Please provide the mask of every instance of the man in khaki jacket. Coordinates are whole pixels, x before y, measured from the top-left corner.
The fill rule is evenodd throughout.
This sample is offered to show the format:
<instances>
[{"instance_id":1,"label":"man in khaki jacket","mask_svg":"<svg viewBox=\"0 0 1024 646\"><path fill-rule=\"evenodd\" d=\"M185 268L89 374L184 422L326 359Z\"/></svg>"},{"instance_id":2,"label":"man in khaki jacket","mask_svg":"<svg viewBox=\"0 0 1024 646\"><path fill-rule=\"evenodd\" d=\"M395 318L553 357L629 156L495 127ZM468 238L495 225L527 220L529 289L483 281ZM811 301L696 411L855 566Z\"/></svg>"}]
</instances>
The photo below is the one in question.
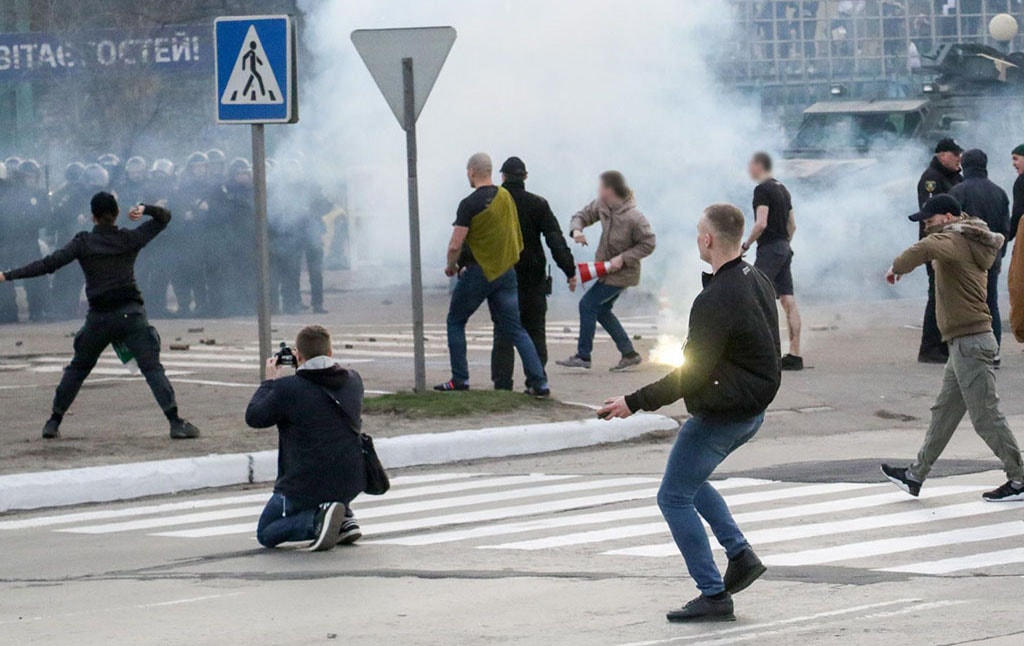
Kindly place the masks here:
<instances>
[{"instance_id":1,"label":"man in khaki jacket","mask_svg":"<svg viewBox=\"0 0 1024 646\"><path fill-rule=\"evenodd\" d=\"M621 355L619 363L610 370L614 372L626 370L641 363L642 359L635 350L629 336L612 310L615 302L625 289L640 284L641 260L653 253L657 241L647 219L637 207L633 194L622 174L617 171L606 171L600 175L599 197L573 216L570 225L573 241L584 246L588 244L583 229L599 222L603 226L595 257L596 262L610 262L610 271L589 288L579 303L580 325L577 353L568 359L555 362L564 367L589 369L597 323L601 324L613 339Z\"/></svg>"},{"instance_id":2,"label":"man in khaki jacket","mask_svg":"<svg viewBox=\"0 0 1024 646\"><path fill-rule=\"evenodd\" d=\"M920 265L931 263L935 273L937 322L945 342L949 344L950 351L941 389L932 407L932 416L924 443L914 464L907 468L880 466L885 477L915 497L933 465L947 445L965 413L969 414L975 430L1002 462L1008 481L999 488L982 495L989 502L1024 501L1024 466L1018 445L999 407L994 364L998 348L992 329L992 319L987 303L987 273L1001 252L1005 236L990 231L985 222L962 212L959 202L949 195L937 195L926 202L918 213L910 216L911 221L924 222L927 235L896 258L886 277L891 285Z\"/></svg>"}]
</instances>

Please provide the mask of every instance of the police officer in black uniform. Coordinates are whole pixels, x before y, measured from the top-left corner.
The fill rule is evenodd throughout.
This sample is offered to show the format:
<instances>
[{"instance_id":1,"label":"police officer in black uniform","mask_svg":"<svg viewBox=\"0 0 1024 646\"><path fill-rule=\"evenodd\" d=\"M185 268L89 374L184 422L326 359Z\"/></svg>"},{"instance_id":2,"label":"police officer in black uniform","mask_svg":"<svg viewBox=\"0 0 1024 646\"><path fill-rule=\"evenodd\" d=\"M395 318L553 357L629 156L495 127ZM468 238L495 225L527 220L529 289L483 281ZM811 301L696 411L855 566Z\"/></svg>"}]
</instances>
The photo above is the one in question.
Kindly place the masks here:
<instances>
[{"instance_id":1,"label":"police officer in black uniform","mask_svg":"<svg viewBox=\"0 0 1024 646\"><path fill-rule=\"evenodd\" d=\"M228 164L225 182L209 196L211 238L221 240L222 248L233 249L256 249L252 168L247 160L238 157ZM233 254L230 262L222 263L218 272L211 282L212 301L216 304L215 315L220 316L250 315L255 312L257 293L257 278L259 269L255 253Z\"/></svg>"},{"instance_id":2,"label":"police officer in black uniform","mask_svg":"<svg viewBox=\"0 0 1024 646\"><path fill-rule=\"evenodd\" d=\"M22 264L40 255L40 233L51 224L49 197L42 185L42 169L35 160L24 160L18 166L7 202L8 234L4 241L5 257L9 262ZM46 276L26 282L24 286L28 305L29 319L34 322L46 321L50 290L50 281Z\"/></svg>"},{"instance_id":3,"label":"police officer in black uniform","mask_svg":"<svg viewBox=\"0 0 1024 646\"><path fill-rule=\"evenodd\" d=\"M108 182L108 175L105 170L97 164L85 165L79 162L73 162L64 169L65 183L55 194L52 201L53 206L50 230L50 238L55 249L65 245L79 232L87 229L86 221L83 211L83 205L87 205L91 195L99 190L103 190ZM50 315L56 320L71 320L79 317L79 303L84 282L80 273L68 271L54 276L52 280Z\"/></svg>"},{"instance_id":4,"label":"police officer in black uniform","mask_svg":"<svg viewBox=\"0 0 1024 646\"><path fill-rule=\"evenodd\" d=\"M139 276L141 289L148 305L148 313L155 318L167 318L172 315L168 308L168 292L180 253L176 251L172 239L165 235L157 238L148 245L146 251L148 258L143 265L143 271ZM144 187L141 202L167 208L175 193L175 166L171 160L162 158L154 161ZM149 272L144 271L148 266Z\"/></svg>"},{"instance_id":5,"label":"police officer in black uniform","mask_svg":"<svg viewBox=\"0 0 1024 646\"><path fill-rule=\"evenodd\" d=\"M168 236L179 255L179 264L172 278L175 293L178 303L177 316L188 317L193 311L198 314L208 307L206 276L206 261L207 241L203 234L209 209L207 200L210 193L208 174L208 158L204 152L194 152L187 159L174 197L170 208L180 216L179 229Z\"/></svg>"},{"instance_id":6,"label":"police officer in black uniform","mask_svg":"<svg viewBox=\"0 0 1024 646\"><path fill-rule=\"evenodd\" d=\"M964 149L952 138L946 138L939 141L936 146L934 156L918 182L917 189L918 204L920 208L933 196L947 193L964 178L961 173L961 157ZM918 358L921 363L945 364L948 358L948 346L943 342L936 319L935 274L929 262L926 266L928 281L928 300L923 320L922 335ZM919 238L926 237L923 221L919 228Z\"/></svg>"},{"instance_id":7,"label":"police officer in black uniform","mask_svg":"<svg viewBox=\"0 0 1024 646\"><path fill-rule=\"evenodd\" d=\"M521 322L533 341L543 366L547 364L546 327L547 297L550 293L550 279L547 271L547 260L541 240L542 235L557 266L565 274L570 290L574 292L577 282L575 262L557 220L545 198L525 190L525 182L528 176L525 163L519 157L509 157L502 166L503 186L512 196L516 204L524 245L516 267ZM498 334L498 326L495 326L491 368L495 389L513 390L514 353L512 341Z\"/></svg>"},{"instance_id":8,"label":"police officer in black uniform","mask_svg":"<svg viewBox=\"0 0 1024 646\"><path fill-rule=\"evenodd\" d=\"M75 261L79 262L86 278L86 292L90 307L85 324L74 338L74 358L65 369L54 399L52 413L43 430L44 439L60 438L59 428L64 416L102 353L110 344L121 344L133 355L153 394L169 422L171 439L183 439L199 437L199 429L180 417L173 389L160 362L160 336L147 320L143 299L134 277L134 264L139 251L166 228L171 218L171 211L155 206L136 206L129 213L130 220L137 221L148 214L152 219L136 229L120 229L115 223L119 213L118 203L111 193L101 192L92 197L90 207L95 227L92 231L79 233L63 248L44 258L0 274L0 282L24 279L50 274Z\"/></svg>"},{"instance_id":9,"label":"police officer in black uniform","mask_svg":"<svg viewBox=\"0 0 1024 646\"><path fill-rule=\"evenodd\" d=\"M10 217L11 209L12 185L10 181L6 162L0 162L0 253L5 255L8 251L7 241L11 239L11 221ZM12 285L0 284L0 324L18 323L18 316L16 295Z\"/></svg>"}]
</instances>

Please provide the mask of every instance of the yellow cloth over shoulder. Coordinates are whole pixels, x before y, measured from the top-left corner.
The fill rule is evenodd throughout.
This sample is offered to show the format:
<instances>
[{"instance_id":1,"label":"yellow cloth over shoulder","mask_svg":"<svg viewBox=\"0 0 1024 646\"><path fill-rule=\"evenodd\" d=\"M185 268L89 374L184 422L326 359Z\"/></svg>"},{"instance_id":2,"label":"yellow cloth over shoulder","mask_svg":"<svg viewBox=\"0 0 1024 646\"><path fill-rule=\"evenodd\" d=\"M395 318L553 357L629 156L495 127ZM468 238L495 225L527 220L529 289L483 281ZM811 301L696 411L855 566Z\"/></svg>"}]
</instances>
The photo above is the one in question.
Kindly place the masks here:
<instances>
[{"instance_id":1,"label":"yellow cloth over shoulder","mask_svg":"<svg viewBox=\"0 0 1024 646\"><path fill-rule=\"evenodd\" d=\"M511 195L506 189L499 187L496 195L485 210L474 216L466 239L474 258L479 265L488 281L493 281L515 266L518 261L524 246L516 205Z\"/></svg>"}]
</instances>

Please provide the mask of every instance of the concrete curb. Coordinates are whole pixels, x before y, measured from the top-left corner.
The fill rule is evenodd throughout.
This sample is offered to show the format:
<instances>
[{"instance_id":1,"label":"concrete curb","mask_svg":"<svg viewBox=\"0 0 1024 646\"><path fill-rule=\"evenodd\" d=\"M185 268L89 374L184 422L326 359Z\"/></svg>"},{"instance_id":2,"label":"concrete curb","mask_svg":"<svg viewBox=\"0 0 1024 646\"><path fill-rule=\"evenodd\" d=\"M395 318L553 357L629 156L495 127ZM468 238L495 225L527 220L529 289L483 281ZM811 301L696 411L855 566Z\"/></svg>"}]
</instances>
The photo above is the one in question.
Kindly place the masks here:
<instances>
[{"instance_id":1,"label":"concrete curb","mask_svg":"<svg viewBox=\"0 0 1024 646\"><path fill-rule=\"evenodd\" d=\"M120 500L205 488L272 481L276 476L277 450L246 454L226 454L0 476L0 512ZM526 455L628 440L651 432L673 430L679 425L671 418L653 414L638 414L624 420L601 421L596 419L381 438L374 442L384 465L390 468L443 464L458 461Z\"/></svg>"}]
</instances>

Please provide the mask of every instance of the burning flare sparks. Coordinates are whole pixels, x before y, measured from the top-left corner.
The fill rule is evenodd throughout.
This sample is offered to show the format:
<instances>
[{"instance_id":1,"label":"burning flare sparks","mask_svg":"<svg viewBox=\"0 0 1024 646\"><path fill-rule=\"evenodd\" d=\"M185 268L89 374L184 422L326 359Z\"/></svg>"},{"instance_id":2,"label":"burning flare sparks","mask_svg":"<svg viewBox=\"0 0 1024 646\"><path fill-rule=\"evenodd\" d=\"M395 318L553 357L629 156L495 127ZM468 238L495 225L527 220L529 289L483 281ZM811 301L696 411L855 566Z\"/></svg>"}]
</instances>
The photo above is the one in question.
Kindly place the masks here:
<instances>
[{"instance_id":1,"label":"burning flare sparks","mask_svg":"<svg viewBox=\"0 0 1024 646\"><path fill-rule=\"evenodd\" d=\"M659 335L655 347L651 349L649 356L649 360L653 363L674 367L681 367L685 362L683 347L683 341L674 336L668 335Z\"/></svg>"}]
</instances>

